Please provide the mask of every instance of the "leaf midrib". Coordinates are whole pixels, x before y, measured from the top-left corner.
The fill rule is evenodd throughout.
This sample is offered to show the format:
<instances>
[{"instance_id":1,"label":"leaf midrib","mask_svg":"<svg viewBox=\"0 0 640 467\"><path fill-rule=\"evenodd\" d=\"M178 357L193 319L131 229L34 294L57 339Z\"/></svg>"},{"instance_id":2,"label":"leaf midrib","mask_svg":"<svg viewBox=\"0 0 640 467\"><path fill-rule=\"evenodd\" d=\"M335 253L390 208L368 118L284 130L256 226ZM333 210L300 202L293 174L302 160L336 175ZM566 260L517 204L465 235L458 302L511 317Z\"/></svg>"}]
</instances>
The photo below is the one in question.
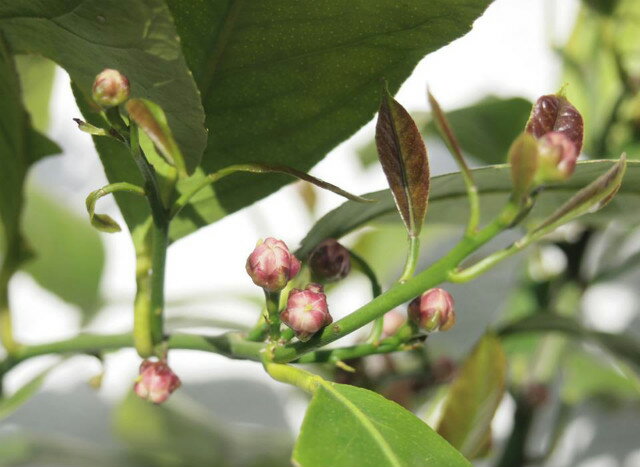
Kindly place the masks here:
<instances>
[{"instance_id":1,"label":"leaf midrib","mask_svg":"<svg viewBox=\"0 0 640 467\"><path fill-rule=\"evenodd\" d=\"M343 404L362 424L362 425L371 435L376 441L383 453L394 467L402 467L402 464L393 451L391 447L376 427L362 411L346 397L341 394L334 388L332 384L326 381L319 383L325 390L339 402Z\"/></svg>"}]
</instances>

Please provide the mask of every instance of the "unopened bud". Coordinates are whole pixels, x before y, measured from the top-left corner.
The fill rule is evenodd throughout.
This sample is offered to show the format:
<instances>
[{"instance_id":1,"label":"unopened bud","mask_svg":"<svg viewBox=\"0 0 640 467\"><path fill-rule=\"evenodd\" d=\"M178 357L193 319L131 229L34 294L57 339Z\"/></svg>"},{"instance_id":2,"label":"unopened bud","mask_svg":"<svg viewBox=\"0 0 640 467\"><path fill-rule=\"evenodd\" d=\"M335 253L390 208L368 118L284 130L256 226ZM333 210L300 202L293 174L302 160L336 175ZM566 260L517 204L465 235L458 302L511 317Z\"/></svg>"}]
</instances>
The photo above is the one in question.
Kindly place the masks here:
<instances>
[{"instance_id":1,"label":"unopened bud","mask_svg":"<svg viewBox=\"0 0 640 467\"><path fill-rule=\"evenodd\" d=\"M311 336L332 322L332 318L329 312L325 294L321 285L317 284L308 284L305 290L296 289L292 289L289 295L286 308L280 315L282 322L292 329L300 341L307 341Z\"/></svg>"},{"instance_id":2,"label":"unopened bud","mask_svg":"<svg viewBox=\"0 0 640 467\"><path fill-rule=\"evenodd\" d=\"M288 250L287 246L283 241L272 238L268 238L263 241L259 241L256 247L247 260L246 267L247 272L255 284L270 292L274 292L282 290L292 278L298 274L301 265L297 258Z\"/></svg>"},{"instance_id":3,"label":"unopened bud","mask_svg":"<svg viewBox=\"0 0 640 467\"><path fill-rule=\"evenodd\" d=\"M350 254L347 249L334 239L327 239L319 244L311 253L309 257L309 266L315 278L321 281L329 282L338 281L347 276L351 268Z\"/></svg>"},{"instance_id":4,"label":"unopened bud","mask_svg":"<svg viewBox=\"0 0 640 467\"><path fill-rule=\"evenodd\" d=\"M180 387L181 381L165 362L161 361L153 362L145 359L140 366L140 374L134 386L134 392L141 398L157 404L164 402L176 389Z\"/></svg>"},{"instance_id":5,"label":"unopened bud","mask_svg":"<svg viewBox=\"0 0 640 467\"><path fill-rule=\"evenodd\" d=\"M410 320L420 328L428 332L445 331L449 329L454 325L456 320L454 308L454 300L450 293L440 288L434 288L425 292L419 297L415 298L409 305L408 312Z\"/></svg>"},{"instance_id":6,"label":"unopened bud","mask_svg":"<svg viewBox=\"0 0 640 467\"><path fill-rule=\"evenodd\" d=\"M130 92L130 88L128 79L118 71L113 69L106 69L99 73L96 77L93 84L93 100L99 105L106 108L116 106L127 100Z\"/></svg>"},{"instance_id":7,"label":"unopened bud","mask_svg":"<svg viewBox=\"0 0 640 467\"><path fill-rule=\"evenodd\" d=\"M536 178L539 182L556 181L562 181L567 179L573 174L579 154L575 143L562 133L553 131L546 134L538 140L538 165L536 174Z\"/></svg>"}]
</instances>

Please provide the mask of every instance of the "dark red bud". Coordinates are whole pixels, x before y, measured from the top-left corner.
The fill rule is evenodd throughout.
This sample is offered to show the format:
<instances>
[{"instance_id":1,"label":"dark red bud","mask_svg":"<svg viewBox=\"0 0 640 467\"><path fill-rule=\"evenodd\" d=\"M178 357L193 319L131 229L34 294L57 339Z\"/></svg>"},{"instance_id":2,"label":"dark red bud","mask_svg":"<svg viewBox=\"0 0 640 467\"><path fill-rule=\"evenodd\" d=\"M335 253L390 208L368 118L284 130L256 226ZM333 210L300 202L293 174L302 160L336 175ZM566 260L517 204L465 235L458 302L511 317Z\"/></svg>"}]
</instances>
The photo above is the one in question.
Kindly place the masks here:
<instances>
[{"instance_id":1,"label":"dark red bud","mask_svg":"<svg viewBox=\"0 0 640 467\"><path fill-rule=\"evenodd\" d=\"M347 249L334 239L327 239L319 244L310 254L309 259L309 266L313 274L316 279L325 282L331 282L340 280L347 276L351 268L350 254Z\"/></svg>"}]
</instances>

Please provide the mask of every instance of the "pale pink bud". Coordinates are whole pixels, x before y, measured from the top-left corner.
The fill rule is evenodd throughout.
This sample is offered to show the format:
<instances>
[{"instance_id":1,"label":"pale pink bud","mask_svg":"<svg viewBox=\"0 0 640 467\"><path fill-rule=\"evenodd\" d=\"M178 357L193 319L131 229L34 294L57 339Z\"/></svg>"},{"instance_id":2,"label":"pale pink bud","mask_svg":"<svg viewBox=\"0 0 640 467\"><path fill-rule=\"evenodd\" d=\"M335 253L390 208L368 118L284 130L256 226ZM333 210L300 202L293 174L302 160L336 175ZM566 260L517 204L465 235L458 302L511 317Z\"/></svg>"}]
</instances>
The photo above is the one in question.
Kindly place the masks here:
<instances>
[{"instance_id":1,"label":"pale pink bud","mask_svg":"<svg viewBox=\"0 0 640 467\"><path fill-rule=\"evenodd\" d=\"M349 274L351 267L350 253L347 249L334 239L327 239L316 246L309 256L309 266L315 278L322 281L331 282L341 280Z\"/></svg>"},{"instance_id":2,"label":"pale pink bud","mask_svg":"<svg viewBox=\"0 0 640 467\"><path fill-rule=\"evenodd\" d=\"M171 393L181 386L181 382L177 375L173 372L165 362L161 361L153 362L145 359L140 366L140 374L134 386L134 392L143 399L159 404L165 401L171 394Z\"/></svg>"},{"instance_id":3,"label":"pale pink bud","mask_svg":"<svg viewBox=\"0 0 640 467\"><path fill-rule=\"evenodd\" d=\"M456 320L454 308L454 300L450 293L440 288L435 288L425 291L421 296L416 298L409 304L408 311L410 320L420 328L428 332L445 331L449 329L454 325Z\"/></svg>"},{"instance_id":4,"label":"pale pink bud","mask_svg":"<svg viewBox=\"0 0 640 467\"><path fill-rule=\"evenodd\" d=\"M272 238L268 238L263 241L259 241L256 247L247 260L246 269L255 284L270 292L274 292L282 290L292 278L298 274L301 266L299 260L288 250L287 246L283 241Z\"/></svg>"},{"instance_id":5,"label":"pale pink bud","mask_svg":"<svg viewBox=\"0 0 640 467\"><path fill-rule=\"evenodd\" d=\"M289 295L286 308L280 315L282 322L292 329L300 341L307 341L311 336L332 322L332 318L329 312L325 294L321 285L317 284L308 284L305 290L296 289L292 289Z\"/></svg>"},{"instance_id":6,"label":"pale pink bud","mask_svg":"<svg viewBox=\"0 0 640 467\"><path fill-rule=\"evenodd\" d=\"M113 69L106 69L99 73L96 77L93 84L93 100L102 107L111 107L119 105L129 98L130 88L128 79L118 71Z\"/></svg>"},{"instance_id":7,"label":"pale pink bud","mask_svg":"<svg viewBox=\"0 0 640 467\"><path fill-rule=\"evenodd\" d=\"M402 313L395 310L393 310L386 313L383 318L383 327L382 338L386 338L395 335L402 325L405 324L406 320Z\"/></svg>"},{"instance_id":8,"label":"pale pink bud","mask_svg":"<svg viewBox=\"0 0 640 467\"><path fill-rule=\"evenodd\" d=\"M536 177L539 182L556 181L566 180L572 175L576 165L579 154L575 143L570 140L565 134L558 132L549 132L542 136L538 141L539 156L538 157L538 167Z\"/></svg>"}]
</instances>

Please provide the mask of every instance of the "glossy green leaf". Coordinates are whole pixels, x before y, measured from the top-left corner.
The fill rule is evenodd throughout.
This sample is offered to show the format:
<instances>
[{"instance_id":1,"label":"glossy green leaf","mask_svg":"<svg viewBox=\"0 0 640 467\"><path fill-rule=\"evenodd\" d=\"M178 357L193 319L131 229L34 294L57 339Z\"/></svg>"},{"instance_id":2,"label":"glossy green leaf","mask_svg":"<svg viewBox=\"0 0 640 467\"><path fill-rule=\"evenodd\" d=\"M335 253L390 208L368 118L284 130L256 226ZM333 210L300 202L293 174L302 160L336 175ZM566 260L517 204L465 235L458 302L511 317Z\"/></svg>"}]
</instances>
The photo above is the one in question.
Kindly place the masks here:
<instances>
[{"instance_id":1,"label":"glossy green leaf","mask_svg":"<svg viewBox=\"0 0 640 467\"><path fill-rule=\"evenodd\" d=\"M41 387L52 368L52 366L36 376L11 395L0 398L0 420L1 420L9 416L36 394Z\"/></svg>"},{"instance_id":2,"label":"glossy green leaf","mask_svg":"<svg viewBox=\"0 0 640 467\"><path fill-rule=\"evenodd\" d=\"M409 0L402 3L392 0L316 1L310 9L307 3L282 0L259 2L227 0L209 3L169 0L168 4L174 16L185 55L200 89L210 131L209 142L202 162L203 176L232 164L251 162L286 165L306 171L371 118L379 102L380 79L386 77L391 91L395 93L422 57L467 32L473 22L489 4L490 0ZM291 179L275 175L259 176L233 175L203 194L184 212L174 228L174 238L191 232L271 193Z\"/></svg>"},{"instance_id":3,"label":"glossy green leaf","mask_svg":"<svg viewBox=\"0 0 640 467\"><path fill-rule=\"evenodd\" d=\"M418 236L423 225L428 203L430 174L426 147L415 123L409 114L385 89L383 95L378 117L376 129L376 143L380 161L401 217L411 237Z\"/></svg>"},{"instance_id":4,"label":"glossy green leaf","mask_svg":"<svg viewBox=\"0 0 640 467\"><path fill-rule=\"evenodd\" d=\"M498 164L506 160L506 156L512 142L523 130L531 111L531 103L525 99L516 97L503 99L493 96L488 96L472 104L447 112L447 118L452 129L455 133L463 152L486 164ZM412 115L424 136L433 136L437 130L436 126L428 114L413 111ZM359 149L358 156L365 166L377 161L375 144L372 142Z\"/></svg>"},{"instance_id":5,"label":"glossy green leaf","mask_svg":"<svg viewBox=\"0 0 640 467\"><path fill-rule=\"evenodd\" d=\"M427 425L410 412L376 393L352 386L327 382L321 382L317 389L307 411L293 455L294 462L301 467L387 467L443 467L470 466L470 463Z\"/></svg>"},{"instance_id":6,"label":"glossy green leaf","mask_svg":"<svg viewBox=\"0 0 640 467\"><path fill-rule=\"evenodd\" d=\"M389 190L383 190L365 195L379 202L365 205L347 202L327 214L316 223L301 243L300 249L295 253L303 258L313 247L326 238L339 238L346 234L374 221L394 220L395 205ZM467 195L463 180L459 172L431 178L431 184L428 223L435 224L465 225L468 219ZM612 161L580 161L572 178L563 183L549 185L537 198L529 219L544 219L550 215L576 192L590 183L609 169L616 162ZM636 209L640 194L640 162L628 161L625 177L618 193L605 209L583 217L585 222L595 222L608 221L613 218L632 224L640 222L640 212ZM486 221L497 215L508 199L512 189L509 166L501 165L472 170L480 194L483 220Z\"/></svg>"},{"instance_id":7,"label":"glossy green leaf","mask_svg":"<svg viewBox=\"0 0 640 467\"><path fill-rule=\"evenodd\" d=\"M99 289L105 262L105 253L103 244L97 231L90 226L85 217L72 212L53 197L34 188L29 190L24 215L24 230L29 246L33 251L33 258L24 264L24 268L40 285L67 301L78 306L83 310L85 318L89 318L97 309L100 304Z\"/></svg>"},{"instance_id":8,"label":"glossy green leaf","mask_svg":"<svg viewBox=\"0 0 640 467\"><path fill-rule=\"evenodd\" d=\"M498 338L492 334L486 334L479 342L463 364L450 388L437 431L464 455L471 459L481 456L491 443L491 423L504 393L507 364L504 352Z\"/></svg>"},{"instance_id":9,"label":"glossy green leaf","mask_svg":"<svg viewBox=\"0 0 640 467\"><path fill-rule=\"evenodd\" d=\"M165 4L159 0L131 0L124 5L116 0L108 0L97 2L86 0L53 0L45 2L10 0L0 4L0 26L12 49L20 53L38 53L51 59L63 67L85 95L89 95L94 78L104 68L116 68L129 78L131 85L131 96L152 100L164 109L170 126L184 154L187 168L191 173L199 162L207 138L203 125L204 115L196 87L182 55L172 18ZM103 157L103 163L110 167L110 162ZM115 181L127 181L124 173L123 178Z\"/></svg>"},{"instance_id":10,"label":"glossy green leaf","mask_svg":"<svg viewBox=\"0 0 640 467\"><path fill-rule=\"evenodd\" d=\"M162 108L153 102L145 99L138 99L134 98L129 100L125 106L130 118L142 129L151 140L161 156L171 165L177 168L182 175L186 177L186 167L184 158L174 138L171 130L168 124L166 116Z\"/></svg>"},{"instance_id":11,"label":"glossy green leaf","mask_svg":"<svg viewBox=\"0 0 640 467\"><path fill-rule=\"evenodd\" d=\"M20 55L15 57L16 61L16 65L20 79L22 90L24 105L30 115L32 126L38 131L45 132L49 126L50 100L55 72L55 63L40 56L28 55Z\"/></svg>"}]
</instances>

